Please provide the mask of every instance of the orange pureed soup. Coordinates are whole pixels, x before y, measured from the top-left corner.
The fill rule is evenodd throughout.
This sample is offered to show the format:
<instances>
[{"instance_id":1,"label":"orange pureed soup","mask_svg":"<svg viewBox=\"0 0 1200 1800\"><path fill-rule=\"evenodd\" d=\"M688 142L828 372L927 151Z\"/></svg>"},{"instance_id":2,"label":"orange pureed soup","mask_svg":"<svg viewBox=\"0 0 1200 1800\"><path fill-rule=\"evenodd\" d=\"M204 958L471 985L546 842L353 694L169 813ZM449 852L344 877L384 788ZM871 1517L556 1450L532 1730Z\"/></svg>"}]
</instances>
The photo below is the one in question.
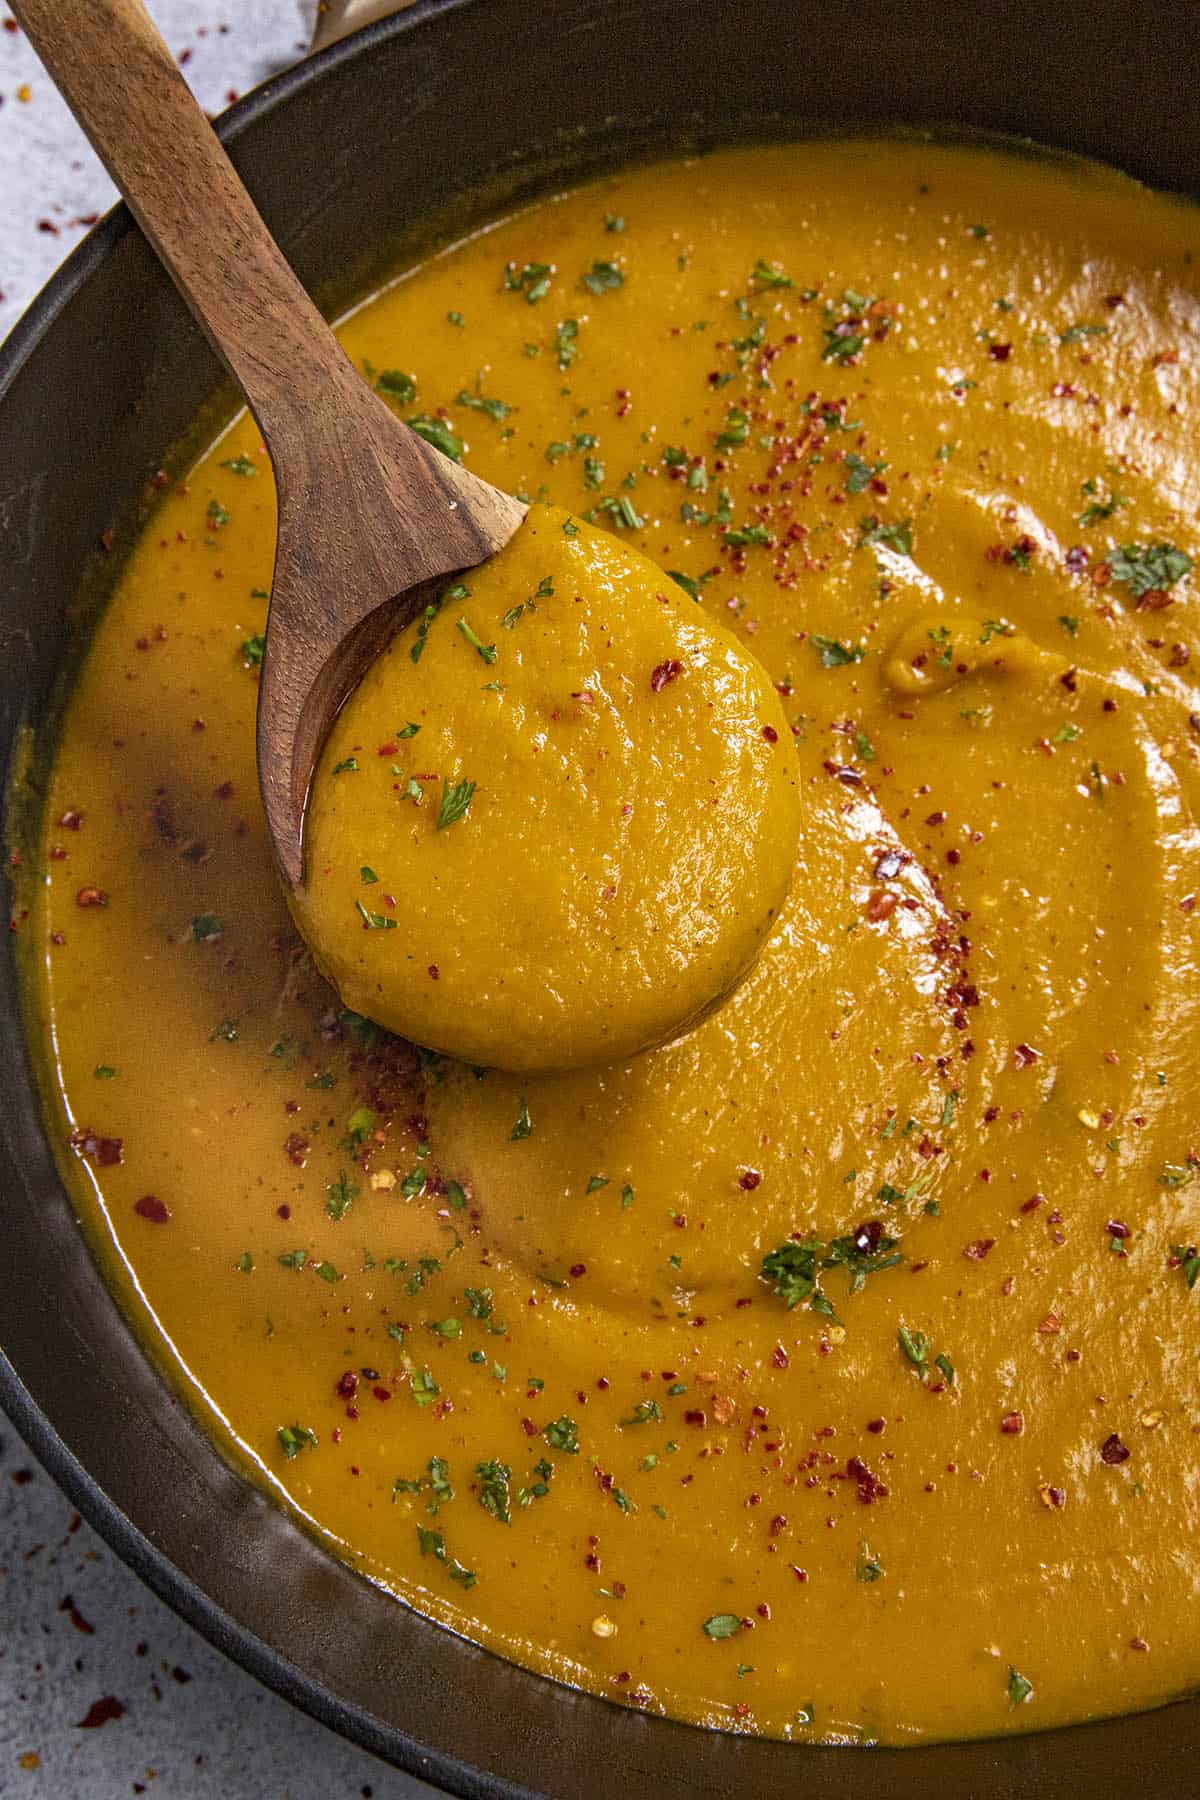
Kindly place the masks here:
<instances>
[{"instance_id":1,"label":"orange pureed soup","mask_svg":"<svg viewBox=\"0 0 1200 1800\"><path fill-rule=\"evenodd\" d=\"M342 329L349 354L405 417L494 482L622 534L764 662L790 727L806 815L790 899L751 979L693 1034L631 1062L569 1075L498 1076L422 1053L341 1009L297 938L271 867L256 793L253 713L275 533L271 470L244 416L161 502L129 559L67 709L36 870L37 1000L58 1061L49 1112L93 1236L147 1343L230 1455L368 1579L503 1655L626 1704L722 1728L821 1741L900 1741L1027 1729L1161 1702L1196 1685L1199 1259L1196 577L1200 215L1101 170L981 149L871 140L737 151L630 172L533 207L437 257L361 307ZM370 806L411 805L446 779L398 717L394 735L357 753ZM478 619L495 667L463 665L463 709L504 676L504 620ZM378 883L366 904L405 925L405 895ZM430 625L425 658L449 652L453 615Z\"/></svg>"}]
</instances>

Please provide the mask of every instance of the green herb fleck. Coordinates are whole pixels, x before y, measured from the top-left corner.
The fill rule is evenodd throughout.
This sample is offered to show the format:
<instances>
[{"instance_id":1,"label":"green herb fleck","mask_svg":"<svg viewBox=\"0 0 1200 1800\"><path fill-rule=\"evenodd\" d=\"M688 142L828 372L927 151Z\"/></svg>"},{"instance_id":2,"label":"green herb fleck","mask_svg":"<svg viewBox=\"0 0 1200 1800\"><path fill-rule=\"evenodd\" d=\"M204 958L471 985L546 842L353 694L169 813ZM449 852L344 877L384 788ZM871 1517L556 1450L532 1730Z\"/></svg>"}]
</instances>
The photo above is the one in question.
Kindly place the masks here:
<instances>
[{"instance_id":1,"label":"green herb fleck","mask_svg":"<svg viewBox=\"0 0 1200 1800\"><path fill-rule=\"evenodd\" d=\"M289 1461L294 1460L304 1449L316 1449L318 1442L316 1434L309 1428L296 1424L278 1428L278 1438L285 1457Z\"/></svg>"},{"instance_id":2,"label":"green herb fleck","mask_svg":"<svg viewBox=\"0 0 1200 1800\"><path fill-rule=\"evenodd\" d=\"M444 829L462 819L469 809L477 784L473 781L465 780L453 785L447 780L443 780L443 791L436 824L438 830Z\"/></svg>"}]
</instances>

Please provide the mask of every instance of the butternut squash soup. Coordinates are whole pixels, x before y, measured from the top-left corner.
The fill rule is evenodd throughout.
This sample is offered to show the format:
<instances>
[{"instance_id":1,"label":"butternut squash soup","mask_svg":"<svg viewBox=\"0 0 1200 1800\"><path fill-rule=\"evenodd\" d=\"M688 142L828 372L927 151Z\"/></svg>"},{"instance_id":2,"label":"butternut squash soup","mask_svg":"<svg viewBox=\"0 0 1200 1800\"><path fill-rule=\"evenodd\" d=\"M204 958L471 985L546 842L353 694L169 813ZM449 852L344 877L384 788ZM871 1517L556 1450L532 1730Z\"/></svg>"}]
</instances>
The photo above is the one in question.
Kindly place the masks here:
<instances>
[{"instance_id":1,"label":"butternut squash soup","mask_svg":"<svg viewBox=\"0 0 1200 1800\"><path fill-rule=\"evenodd\" d=\"M672 631L716 623L767 671L782 742L737 764L720 801L753 834L756 786L791 768L804 814L788 898L749 979L697 1029L644 1055L569 1074L483 1072L381 1030L368 969L357 1011L340 1006L304 950L273 872L256 793L253 720L276 520L271 474L254 422L243 416L160 502L130 556L67 706L39 848L26 849L37 994L58 1077L47 1105L85 1220L146 1343L237 1463L369 1580L498 1653L623 1704L726 1729L825 1742L900 1742L1030 1729L1159 1703L1198 1685L1200 1227L1196 583L1200 483L1192 417L1200 359L1200 214L1100 169L979 147L857 140L731 151L616 175L504 219L372 297L342 328L363 375L438 447L533 502L543 532L597 528L673 574ZM453 707L465 734L522 674L528 612L510 630L494 599L485 613L453 600L398 641L405 700L331 748L327 782L343 808L339 908L407 919L507 907L522 862L547 910L561 902L547 869L582 843L583 814L546 803L489 891L456 895L453 860L505 773L487 753L460 763L431 709ZM494 977L471 943L436 983L415 934L432 1045ZM402 834L466 780L474 802L444 833L440 886ZM661 758L692 732L683 679L664 686ZM569 705L599 661L588 644L561 671ZM585 965L603 999L621 988L618 961ZM536 1053L541 1013L512 1019Z\"/></svg>"},{"instance_id":2,"label":"butternut squash soup","mask_svg":"<svg viewBox=\"0 0 1200 1800\"><path fill-rule=\"evenodd\" d=\"M798 841L798 776L783 705L763 665L647 558L561 509L535 504L505 550L429 605L374 665L340 713L320 761L306 821L306 878L292 909L318 964L346 1003L381 1025L472 1063L519 1071L578 1067L633 1056L694 1026L743 980L787 892Z\"/></svg>"}]
</instances>

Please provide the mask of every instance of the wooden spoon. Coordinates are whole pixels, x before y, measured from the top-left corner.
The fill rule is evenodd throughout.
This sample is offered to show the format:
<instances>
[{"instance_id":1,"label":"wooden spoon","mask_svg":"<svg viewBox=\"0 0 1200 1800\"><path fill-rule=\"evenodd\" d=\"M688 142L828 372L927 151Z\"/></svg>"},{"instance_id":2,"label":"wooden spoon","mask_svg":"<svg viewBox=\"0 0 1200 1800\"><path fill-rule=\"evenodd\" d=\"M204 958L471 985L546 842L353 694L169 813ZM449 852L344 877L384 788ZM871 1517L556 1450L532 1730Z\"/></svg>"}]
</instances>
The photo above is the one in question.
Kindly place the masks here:
<instances>
[{"instance_id":1,"label":"wooden spoon","mask_svg":"<svg viewBox=\"0 0 1200 1800\"><path fill-rule=\"evenodd\" d=\"M270 451L278 492L278 539L258 702L257 761L267 825L281 875L293 890L303 883L302 821L312 770L328 724L351 688L398 627L451 575L475 566L505 545L524 518L525 505L453 463L397 418L357 373L274 242L140 0L12 0L12 9L184 298L244 393Z\"/></svg>"}]
</instances>

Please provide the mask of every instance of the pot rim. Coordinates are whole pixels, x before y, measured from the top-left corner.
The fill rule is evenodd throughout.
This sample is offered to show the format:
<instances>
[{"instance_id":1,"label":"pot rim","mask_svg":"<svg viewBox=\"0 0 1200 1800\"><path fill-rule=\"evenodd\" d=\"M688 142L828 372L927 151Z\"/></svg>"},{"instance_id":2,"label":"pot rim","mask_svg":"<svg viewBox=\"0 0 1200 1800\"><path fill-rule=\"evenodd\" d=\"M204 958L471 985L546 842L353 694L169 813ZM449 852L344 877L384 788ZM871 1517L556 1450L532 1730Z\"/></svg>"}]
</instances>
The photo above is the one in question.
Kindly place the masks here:
<instances>
[{"instance_id":1,"label":"pot rim","mask_svg":"<svg viewBox=\"0 0 1200 1800\"><path fill-rule=\"evenodd\" d=\"M469 1800L545 1800L545 1794L422 1742L409 1731L344 1698L224 1608L143 1531L101 1485L69 1447L0 1346L0 1409L81 1514L146 1586L215 1647L266 1686L332 1730L407 1773ZM414 0L400 12L376 20L264 81L224 111L213 124L221 143L231 149L245 131L335 70L370 56L378 45L435 24L442 17L481 10L487 0ZM1049 1772L1044 1761L1051 1742L1065 1766L1082 1739L1138 1723L1153 1731L1162 1707L1143 1713L1042 1730L1017 1737L1003 1735L920 1746L920 1763L933 1786L937 1780L936 1763L970 1754L994 1794L1034 1791ZM84 286L136 225L126 204L119 200L75 247L27 307L0 346L0 405L30 357ZM778 1745L796 1758L796 1778L802 1779L802 1762L816 1754L845 1770L847 1753L853 1753L873 1790L893 1757L915 1758L914 1749L879 1748L867 1759L859 1746ZM549 1678L564 1695L615 1711L617 1728L628 1715L603 1697L576 1691ZM646 1722L687 1736L697 1729L657 1717ZM1196 1719L1198 1703L1188 1695L1180 1697ZM547 1682L546 1677L520 1669L530 1681Z\"/></svg>"}]
</instances>

